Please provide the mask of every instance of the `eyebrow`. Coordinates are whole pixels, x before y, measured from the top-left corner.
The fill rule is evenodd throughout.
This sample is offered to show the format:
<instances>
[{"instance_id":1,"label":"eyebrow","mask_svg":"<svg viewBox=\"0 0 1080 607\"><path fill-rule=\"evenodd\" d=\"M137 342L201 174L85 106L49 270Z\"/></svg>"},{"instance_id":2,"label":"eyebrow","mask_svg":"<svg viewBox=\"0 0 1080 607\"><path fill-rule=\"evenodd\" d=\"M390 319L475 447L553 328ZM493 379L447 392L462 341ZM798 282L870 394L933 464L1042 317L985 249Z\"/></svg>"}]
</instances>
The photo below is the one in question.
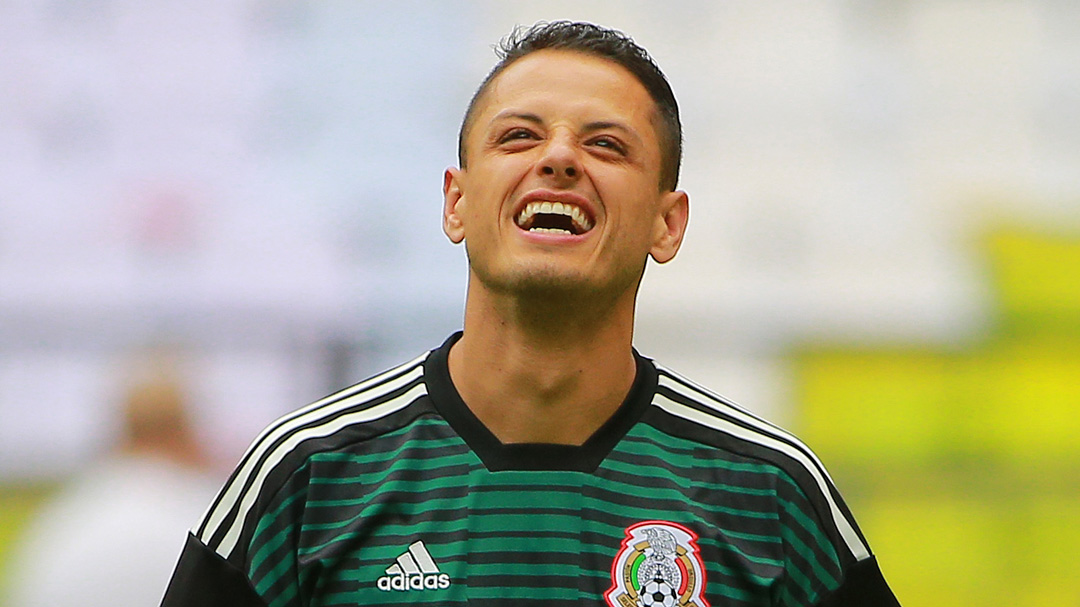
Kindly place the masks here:
<instances>
[{"instance_id":1,"label":"eyebrow","mask_svg":"<svg viewBox=\"0 0 1080 607\"><path fill-rule=\"evenodd\" d=\"M591 132L609 129L614 129L622 131L630 135L637 137L636 132L628 126L620 122L608 121L594 121L586 124L584 128L584 132Z\"/></svg>"},{"instance_id":2,"label":"eyebrow","mask_svg":"<svg viewBox=\"0 0 1080 607\"><path fill-rule=\"evenodd\" d=\"M494 123L500 121L510 119L521 119L536 124L542 124L543 120L536 114L511 110L504 110L491 119L490 123Z\"/></svg>"}]
</instances>

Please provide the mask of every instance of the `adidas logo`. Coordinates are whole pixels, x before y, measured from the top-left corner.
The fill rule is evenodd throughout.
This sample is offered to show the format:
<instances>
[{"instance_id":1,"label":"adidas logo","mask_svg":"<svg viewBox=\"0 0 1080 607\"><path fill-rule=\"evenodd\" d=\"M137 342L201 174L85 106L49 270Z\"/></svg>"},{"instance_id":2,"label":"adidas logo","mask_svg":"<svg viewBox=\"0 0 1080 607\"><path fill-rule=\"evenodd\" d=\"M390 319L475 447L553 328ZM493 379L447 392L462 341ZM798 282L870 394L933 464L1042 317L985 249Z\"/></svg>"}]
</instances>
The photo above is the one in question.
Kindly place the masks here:
<instances>
[{"instance_id":1,"label":"adidas logo","mask_svg":"<svg viewBox=\"0 0 1080 607\"><path fill-rule=\"evenodd\" d=\"M386 569L386 575L381 577L377 580L377 586L380 590L387 591L432 590L449 588L451 581L449 575L441 572L421 540L410 545L407 551L398 557L395 564Z\"/></svg>"}]
</instances>

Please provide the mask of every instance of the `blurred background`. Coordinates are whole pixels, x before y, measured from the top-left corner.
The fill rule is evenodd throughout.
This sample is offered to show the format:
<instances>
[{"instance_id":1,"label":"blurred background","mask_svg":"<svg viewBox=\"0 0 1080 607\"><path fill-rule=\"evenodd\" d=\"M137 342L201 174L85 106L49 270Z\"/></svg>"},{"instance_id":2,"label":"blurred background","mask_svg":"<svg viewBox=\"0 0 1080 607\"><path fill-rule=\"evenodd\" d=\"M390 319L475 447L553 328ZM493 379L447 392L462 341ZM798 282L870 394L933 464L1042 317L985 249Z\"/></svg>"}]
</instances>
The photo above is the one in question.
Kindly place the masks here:
<instances>
[{"instance_id":1,"label":"blurred background","mask_svg":"<svg viewBox=\"0 0 1080 607\"><path fill-rule=\"evenodd\" d=\"M181 463L218 486L256 432L279 415L437 345L461 324L466 269L463 251L448 244L440 229L441 171L456 162L456 132L468 98L495 60L490 46L516 25L563 18L591 20L626 31L651 52L669 77L681 105L686 138L682 186L691 195L692 225L678 260L648 269L639 307L637 348L803 436L821 455L856 513L895 591L906 607L1080 605L1080 207L1080 4L1068 0L586 1L519 2L207 0L168 3L122 0L0 0L0 598L27 580L24 551L51 505L109 460L128 455L132 387L163 376L188 409L199 456ZM174 552L178 555L186 527L177 526Z\"/></svg>"}]
</instances>

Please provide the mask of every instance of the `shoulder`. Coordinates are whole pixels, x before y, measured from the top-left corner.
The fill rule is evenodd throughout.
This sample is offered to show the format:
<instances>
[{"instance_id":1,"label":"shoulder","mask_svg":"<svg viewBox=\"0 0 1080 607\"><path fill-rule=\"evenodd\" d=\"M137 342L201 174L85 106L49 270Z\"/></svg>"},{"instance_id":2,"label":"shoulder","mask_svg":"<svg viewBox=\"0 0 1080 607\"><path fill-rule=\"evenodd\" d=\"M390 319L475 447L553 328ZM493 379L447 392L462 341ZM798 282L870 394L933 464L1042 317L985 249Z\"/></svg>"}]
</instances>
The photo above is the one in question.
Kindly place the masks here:
<instances>
[{"instance_id":1,"label":"shoulder","mask_svg":"<svg viewBox=\"0 0 1080 607\"><path fill-rule=\"evenodd\" d=\"M749 411L736 403L657 363L657 389L644 420L666 434L700 445L710 450L716 458L736 458L756 461L775 471L775 475L787 479L805 499L827 534L833 536L838 547L844 546L847 558L857 561L870 557L869 548L827 470L813 450L793 434Z\"/></svg>"},{"instance_id":2,"label":"shoulder","mask_svg":"<svg viewBox=\"0 0 1080 607\"><path fill-rule=\"evenodd\" d=\"M657 371L657 387L651 404L653 415L660 411L666 419L663 427L688 439L741 455L771 463L787 471L806 472L825 475L824 467L810 448L793 434L733 401L689 379L662 365L655 363Z\"/></svg>"},{"instance_id":3,"label":"shoulder","mask_svg":"<svg viewBox=\"0 0 1080 607\"><path fill-rule=\"evenodd\" d=\"M220 493L192 532L197 539L228 560L238 546L244 546L243 536L250 532L257 515L289 479L306 466L312 456L372 440L400 428L429 410L423 365L429 352L415 359L288 414L271 423L251 444Z\"/></svg>"}]
</instances>

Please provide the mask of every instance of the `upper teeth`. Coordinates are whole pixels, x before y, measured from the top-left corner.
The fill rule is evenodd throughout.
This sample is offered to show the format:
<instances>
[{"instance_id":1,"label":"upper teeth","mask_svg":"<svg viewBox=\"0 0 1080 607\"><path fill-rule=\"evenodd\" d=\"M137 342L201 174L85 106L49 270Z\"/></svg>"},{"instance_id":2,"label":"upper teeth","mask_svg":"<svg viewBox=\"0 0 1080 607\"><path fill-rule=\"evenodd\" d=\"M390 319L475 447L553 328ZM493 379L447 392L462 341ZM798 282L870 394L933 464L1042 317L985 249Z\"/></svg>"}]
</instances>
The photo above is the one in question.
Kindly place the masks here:
<instances>
[{"instance_id":1,"label":"upper teeth","mask_svg":"<svg viewBox=\"0 0 1080 607\"><path fill-rule=\"evenodd\" d=\"M539 201L528 203L518 216L516 220L519 226L526 226L535 214L555 214L570 217L576 227L582 232L588 231L592 227L592 223L584 212L578 207L571 204L558 202Z\"/></svg>"}]
</instances>

